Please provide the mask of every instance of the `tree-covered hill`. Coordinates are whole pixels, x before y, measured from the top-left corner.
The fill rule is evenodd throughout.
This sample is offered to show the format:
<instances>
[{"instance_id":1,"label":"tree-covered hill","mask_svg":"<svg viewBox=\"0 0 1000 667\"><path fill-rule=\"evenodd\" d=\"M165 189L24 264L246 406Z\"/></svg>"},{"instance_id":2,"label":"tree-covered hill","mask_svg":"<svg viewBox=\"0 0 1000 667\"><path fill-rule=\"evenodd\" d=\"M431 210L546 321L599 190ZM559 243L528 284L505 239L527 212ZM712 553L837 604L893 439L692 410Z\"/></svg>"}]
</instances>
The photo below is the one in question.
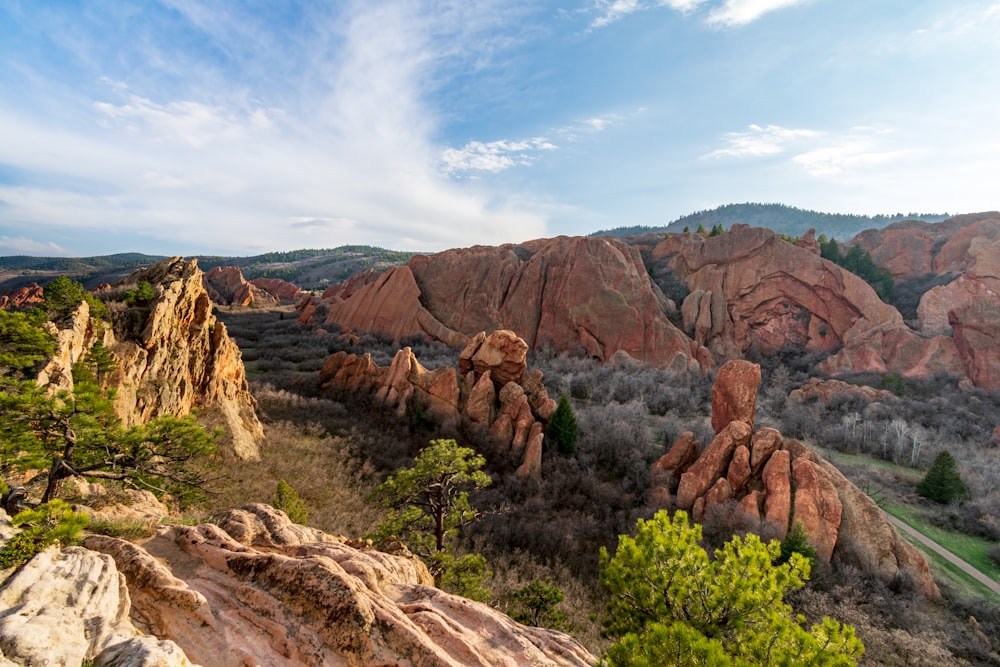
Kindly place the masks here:
<instances>
[{"instance_id":1,"label":"tree-covered hill","mask_svg":"<svg viewBox=\"0 0 1000 667\"><path fill-rule=\"evenodd\" d=\"M864 230L884 227L895 222L913 219L928 222L938 222L949 218L948 214L904 213L871 216L865 215L825 213L778 204L744 203L727 205L686 215L662 227L633 226L595 232L590 236L612 236L619 237L656 232L671 233L681 232L686 227L692 232L700 226L707 230L721 224L725 229L736 223L768 228L782 234L799 237L811 228L832 238L845 241Z\"/></svg>"}]
</instances>

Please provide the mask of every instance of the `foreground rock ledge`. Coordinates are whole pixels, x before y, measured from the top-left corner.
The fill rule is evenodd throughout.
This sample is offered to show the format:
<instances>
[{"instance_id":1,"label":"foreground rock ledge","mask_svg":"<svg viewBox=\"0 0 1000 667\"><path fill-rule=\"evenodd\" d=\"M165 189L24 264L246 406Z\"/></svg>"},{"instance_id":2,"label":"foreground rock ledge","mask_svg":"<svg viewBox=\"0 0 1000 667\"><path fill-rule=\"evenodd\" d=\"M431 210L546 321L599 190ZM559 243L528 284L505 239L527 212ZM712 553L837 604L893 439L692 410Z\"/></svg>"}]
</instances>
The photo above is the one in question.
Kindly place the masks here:
<instances>
[{"instance_id":1,"label":"foreground rock ledge","mask_svg":"<svg viewBox=\"0 0 1000 667\"><path fill-rule=\"evenodd\" d=\"M250 665L388 665L441 666L592 665L597 661L577 640L559 632L522 626L489 606L437 590L422 562L376 551L361 551L319 531L292 524L283 513L263 504L232 511L217 525L163 527L154 539L141 546L107 536L90 536L84 546L111 556L127 582L134 624L147 633L176 642L193 662L221 667Z\"/></svg>"}]
</instances>

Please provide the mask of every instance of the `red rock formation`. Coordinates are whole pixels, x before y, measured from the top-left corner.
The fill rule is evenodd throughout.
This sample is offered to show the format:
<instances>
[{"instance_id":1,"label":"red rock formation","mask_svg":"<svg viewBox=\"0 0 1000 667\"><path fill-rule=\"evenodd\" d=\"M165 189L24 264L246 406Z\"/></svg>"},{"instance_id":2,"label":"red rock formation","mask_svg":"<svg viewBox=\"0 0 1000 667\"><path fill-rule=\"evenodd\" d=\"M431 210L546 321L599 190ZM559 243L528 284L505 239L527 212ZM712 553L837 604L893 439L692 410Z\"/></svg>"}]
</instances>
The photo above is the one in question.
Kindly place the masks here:
<instances>
[{"instance_id":1,"label":"red rock formation","mask_svg":"<svg viewBox=\"0 0 1000 667\"><path fill-rule=\"evenodd\" d=\"M795 241L794 245L804 249L816 255L821 255L821 250L820 246L815 236L815 229L809 229L804 235Z\"/></svg>"},{"instance_id":2,"label":"red rock formation","mask_svg":"<svg viewBox=\"0 0 1000 667\"><path fill-rule=\"evenodd\" d=\"M691 433L684 433L667 454L653 466L650 502L654 507L688 509L695 520L702 520L713 507L734 501L737 511L753 523L758 521L767 534L782 538L796 521L801 521L821 560L850 563L889 582L904 570L913 576L917 590L931 598L939 594L924 558L892 529L877 506L833 467L796 439L784 439L776 429L764 428L751 435L749 424L731 420L699 456L692 448ZM678 476L680 480L675 499L669 487ZM733 377L720 371L717 383L731 381ZM698 459L688 464L694 454Z\"/></svg>"},{"instance_id":3,"label":"red rock formation","mask_svg":"<svg viewBox=\"0 0 1000 667\"><path fill-rule=\"evenodd\" d=\"M676 234L658 244L651 253L654 258L669 258L669 266L687 285L690 291L681 308L685 330L693 332L695 343L706 346L719 358L737 358L752 349L768 354L787 346L800 345L811 351L831 351L843 344L849 335L878 326L904 326L899 312L881 301L870 286L859 278L808 250L786 242L770 230L735 224L727 233L712 238L697 234Z\"/></svg>"},{"instance_id":4,"label":"red rock formation","mask_svg":"<svg viewBox=\"0 0 1000 667\"><path fill-rule=\"evenodd\" d=\"M430 256L415 256L406 266L393 268L381 274L364 274L327 290L321 300L327 307L326 321L354 331L376 331L398 339L419 333L454 346L465 345L469 337L482 330L509 329L534 349L547 344L564 351L580 351L606 362L619 350L636 359L679 370L701 370L713 366L710 356L674 327L666 317L671 304L653 287L638 250L612 239L558 237L521 244L451 250Z\"/></svg>"},{"instance_id":5,"label":"red rock formation","mask_svg":"<svg viewBox=\"0 0 1000 667\"><path fill-rule=\"evenodd\" d=\"M491 666L581 666L594 664L596 659L575 640L562 633L523 626L486 605L439 591L421 561L370 550L359 550L317 530L291 524L283 514L265 505L253 505L231 512L217 525L160 527L157 537L140 546L110 536L89 536L86 547L112 556L127 585L134 619L148 633L174 640L192 662L220 667L255 665L351 666L412 664L430 667ZM112 570L110 580L118 584L122 579Z\"/></svg>"},{"instance_id":6,"label":"red rock formation","mask_svg":"<svg viewBox=\"0 0 1000 667\"><path fill-rule=\"evenodd\" d=\"M299 287L287 281L276 278L257 278L250 281L250 284L260 289L265 291L282 302L288 302L293 303L298 302L304 293Z\"/></svg>"},{"instance_id":7,"label":"red rock formation","mask_svg":"<svg viewBox=\"0 0 1000 667\"><path fill-rule=\"evenodd\" d=\"M43 303L44 299L43 288L34 282L32 285L14 290L0 295L0 310L17 310L31 305Z\"/></svg>"},{"instance_id":8,"label":"red rock formation","mask_svg":"<svg viewBox=\"0 0 1000 667\"><path fill-rule=\"evenodd\" d=\"M996 294L968 301L948 312L949 324L954 331L954 339L966 373L976 386L992 390L1000 390L1000 298Z\"/></svg>"},{"instance_id":9,"label":"red rock formation","mask_svg":"<svg viewBox=\"0 0 1000 667\"><path fill-rule=\"evenodd\" d=\"M279 300L267 292L246 281L239 267L230 266L226 267L214 267L203 275L204 286L213 302L225 305L230 305L246 307L265 307L277 305Z\"/></svg>"},{"instance_id":10,"label":"red rock formation","mask_svg":"<svg viewBox=\"0 0 1000 667\"><path fill-rule=\"evenodd\" d=\"M508 330L476 335L461 354L460 377L451 366L429 371L421 366L409 347L399 350L389 367L378 367L367 354L361 357L341 352L329 356L319 375L320 387L327 391L369 392L380 403L394 409L402 416L414 404L421 406L427 416L441 424L457 426L461 420L486 428L490 434L522 458L518 473L522 477L539 477L545 424L555 411L556 403L546 394L540 370L526 371L525 354L527 346ZM496 378L522 378L518 381L511 379L500 384Z\"/></svg>"},{"instance_id":11,"label":"red rock formation","mask_svg":"<svg viewBox=\"0 0 1000 667\"><path fill-rule=\"evenodd\" d=\"M761 370L758 364L735 358L725 363L718 371L712 394L712 426L717 434L732 421L742 421L749 425L752 431L755 422L756 398L761 379Z\"/></svg>"},{"instance_id":12,"label":"red rock formation","mask_svg":"<svg viewBox=\"0 0 1000 667\"><path fill-rule=\"evenodd\" d=\"M810 401L814 400L827 403L835 398L846 397L861 399L865 404L883 401L892 401L897 398L891 391L863 385L856 385L838 380L830 379L811 378L806 384L799 388L789 392L789 397L801 401Z\"/></svg>"}]
</instances>

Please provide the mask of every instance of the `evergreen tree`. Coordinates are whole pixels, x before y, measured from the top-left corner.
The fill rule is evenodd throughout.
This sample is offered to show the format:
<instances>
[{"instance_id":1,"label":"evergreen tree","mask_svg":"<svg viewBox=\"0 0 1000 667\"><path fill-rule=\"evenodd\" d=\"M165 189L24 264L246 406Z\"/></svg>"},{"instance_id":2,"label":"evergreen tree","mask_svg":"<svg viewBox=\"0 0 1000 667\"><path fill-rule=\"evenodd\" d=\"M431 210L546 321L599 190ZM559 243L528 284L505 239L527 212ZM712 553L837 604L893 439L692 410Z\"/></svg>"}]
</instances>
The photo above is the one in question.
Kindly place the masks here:
<instances>
[{"instance_id":1,"label":"evergreen tree","mask_svg":"<svg viewBox=\"0 0 1000 667\"><path fill-rule=\"evenodd\" d=\"M575 453L578 436L578 428L575 414L567 396L563 393L551 418L546 428L546 437L555 447L560 454L571 455Z\"/></svg>"},{"instance_id":2,"label":"evergreen tree","mask_svg":"<svg viewBox=\"0 0 1000 667\"><path fill-rule=\"evenodd\" d=\"M272 501L272 506L284 512L292 522L303 525L307 525L308 513L305 505L296 491L283 479L278 482L275 495Z\"/></svg>"},{"instance_id":3,"label":"evergreen tree","mask_svg":"<svg viewBox=\"0 0 1000 667\"><path fill-rule=\"evenodd\" d=\"M566 615L556 607L564 600L564 593L548 579L544 581L537 579L513 593L513 605L509 613L510 617L520 623L533 626L560 630L566 627Z\"/></svg>"},{"instance_id":4,"label":"evergreen tree","mask_svg":"<svg viewBox=\"0 0 1000 667\"><path fill-rule=\"evenodd\" d=\"M611 592L604 623L606 635L620 639L606 654L610 666L695 665L783 665L852 666L865 650L853 629L827 617L807 630L782 598L786 591L802 587L809 575L809 561L799 553L792 553L787 563L775 565L781 547L775 540L765 545L758 536L736 537L715 552L714 559L699 545L701 526L688 524L687 514L680 511L672 518L663 510L648 521L639 519L636 537L620 536L617 552L610 558L605 548L601 550L601 581Z\"/></svg>"},{"instance_id":5,"label":"evergreen tree","mask_svg":"<svg viewBox=\"0 0 1000 667\"><path fill-rule=\"evenodd\" d=\"M958 471L953 456L947 451L943 449L936 457L933 463L924 477L918 485L917 490L920 495L944 504L963 499L967 496L967 488Z\"/></svg>"},{"instance_id":6,"label":"evergreen tree","mask_svg":"<svg viewBox=\"0 0 1000 667\"><path fill-rule=\"evenodd\" d=\"M43 289L45 301L45 308L50 318L56 321L66 318L78 307L81 302L86 301L90 307L91 316L98 318L106 317L107 311L103 303L94 297L81 283L73 281L63 275L46 284Z\"/></svg>"}]
</instances>

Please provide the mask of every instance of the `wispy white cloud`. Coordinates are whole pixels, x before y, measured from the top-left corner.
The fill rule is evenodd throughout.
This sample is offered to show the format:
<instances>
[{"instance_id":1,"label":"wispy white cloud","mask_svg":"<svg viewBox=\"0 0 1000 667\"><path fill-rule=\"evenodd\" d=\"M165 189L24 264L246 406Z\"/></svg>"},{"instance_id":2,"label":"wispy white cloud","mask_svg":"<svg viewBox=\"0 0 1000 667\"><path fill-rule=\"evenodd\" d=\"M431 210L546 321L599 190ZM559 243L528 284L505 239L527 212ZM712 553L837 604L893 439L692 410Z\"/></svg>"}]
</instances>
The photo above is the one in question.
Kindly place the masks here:
<instances>
[{"instance_id":1,"label":"wispy white cloud","mask_svg":"<svg viewBox=\"0 0 1000 667\"><path fill-rule=\"evenodd\" d=\"M709 0L598 0L592 11L597 14L589 26L590 30L602 28L618 21L626 16L635 12L660 7L666 7L685 14L692 12Z\"/></svg>"},{"instance_id":2,"label":"wispy white cloud","mask_svg":"<svg viewBox=\"0 0 1000 667\"><path fill-rule=\"evenodd\" d=\"M0 254L6 255L17 254L60 256L69 255L68 251L64 248L53 242L41 242L22 236L16 237L0 236Z\"/></svg>"},{"instance_id":3,"label":"wispy white cloud","mask_svg":"<svg viewBox=\"0 0 1000 667\"><path fill-rule=\"evenodd\" d=\"M525 166L531 164L537 157L537 152L555 150L556 146L542 136L530 139L516 141L502 140L487 142L471 141L460 149L448 148L441 153L441 160L445 173L454 174L464 172L485 172L498 173L515 166Z\"/></svg>"},{"instance_id":4,"label":"wispy white cloud","mask_svg":"<svg viewBox=\"0 0 1000 667\"><path fill-rule=\"evenodd\" d=\"M748 24L758 19L765 14L780 9L808 2L808 0L725 0L723 5L712 10L707 17L707 22L712 25L731 26L739 26Z\"/></svg>"},{"instance_id":5,"label":"wispy white cloud","mask_svg":"<svg viewBox=\"0 0 1000 667\"><path fill-rule=\"evenodd\" d=\"M793 145L802 140L819 136L821 133L815 130L786 128L775 125L762 126L755 124L751 124L747 131L726 133L723 138L724 146L700 157L704 158L747 158L771 156L787 152Z\"/></svg>"}]
</instances>

